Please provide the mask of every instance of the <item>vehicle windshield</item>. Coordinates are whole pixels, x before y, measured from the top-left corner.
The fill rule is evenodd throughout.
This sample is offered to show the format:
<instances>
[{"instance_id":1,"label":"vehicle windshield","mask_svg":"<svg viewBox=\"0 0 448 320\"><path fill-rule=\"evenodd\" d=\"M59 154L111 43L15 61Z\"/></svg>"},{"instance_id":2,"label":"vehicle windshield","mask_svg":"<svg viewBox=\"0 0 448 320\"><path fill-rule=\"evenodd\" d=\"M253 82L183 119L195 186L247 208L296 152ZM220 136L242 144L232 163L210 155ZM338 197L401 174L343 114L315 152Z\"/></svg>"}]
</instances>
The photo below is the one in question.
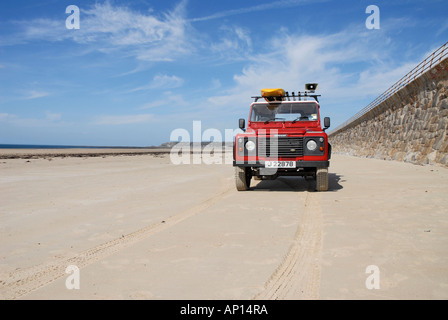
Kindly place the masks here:
<instances>
[{"instance_id":1,"label":"vehicle windshield","mask_svg":"<svg viewBox=\"0 0 448 320\"><path fill-rule=\"evenodd\" d=\"M311 102L309 103L299 103L263 104L254 104L252 108L251 117L251 121L254 122L289 121L314 121L318 120L318 116L317 105L316 103Z\"/></svg>"}]
</instances>

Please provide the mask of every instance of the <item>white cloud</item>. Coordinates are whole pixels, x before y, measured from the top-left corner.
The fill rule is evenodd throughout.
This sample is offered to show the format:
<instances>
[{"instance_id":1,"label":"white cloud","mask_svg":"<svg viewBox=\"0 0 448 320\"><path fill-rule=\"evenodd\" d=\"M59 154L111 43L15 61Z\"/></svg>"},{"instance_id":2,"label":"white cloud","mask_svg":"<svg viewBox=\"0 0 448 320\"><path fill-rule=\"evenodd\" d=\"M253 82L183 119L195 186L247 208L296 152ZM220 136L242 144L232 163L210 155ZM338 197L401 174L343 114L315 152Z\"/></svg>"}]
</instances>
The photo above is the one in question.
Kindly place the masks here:
<instances>
[{"instance_id":1,"label":"white cloud","mask_svg":"<svg viewBox=\"0 0 448 320\"><path fill-rule=\"evenodd\" d=\"M12 115L7 113L0 113L0 121L6 121L12 117Z\"/></svg>"},{"instance_id":2,"label":"white cloud","mask_svg":"<svg viewBox=\"0 0 448 320\"><path fill-rule=\"evenodd\" d=\"M276 1L269 3L261 4L250 7L240 8L218 12L214 14L208 16L196 18L191 19L190 21L194 22L210 20L223 18L231 16L260 11L267 11L265 10L284 8L293 7L307 4L311 2L315 3L320 2L326 2L329 0L279 0L281 1Z\"/></svg>"},{"instance_id":3,"label":"white cloud","mask_svg":"<svg viewBox=\"0 0 448 320\"><path fill-rule=\"evenodd\" d=\"M172 89L180 87L183 85L184 81L183 79L174 75L170 76L165 74L163 75L158 75L154 76L153 80L147 85L136 87L125 92L130 93L141 91L144 91L163 88L161 89Z\"/></svg>"},{"instance_id":4,"label":"white cloud","mask_svg":"<svg viewBox=\"0 0 448 320\"><path fill-rule=\"evenodd\" d=\"M266 43L266 48L263 53L254 54L247 58L251 61L238 73L233 76L234 85L222 91L222 95L209 97L202 107L217 115L231 112L236 113L242 112L253 100L249 97L260 94L260 88L280 87L290 92L304 91L304 84L310 82L319 82L318 94L322 94L321 100L325 99L325 111L337 116L337 121L341 121L344 114L351 114L355 107L358 111L366 106L361 101L374 98L382 93L414 67L419 61L403 61L391 59L395 50L386 37L381 34L368 34L363 30L352 28L348 28L338 33L319 35L292 35L288 32L277 32L283 35L272 39Z\"/></svg>"},{"instance_id":5,"label":"white cloud","mask_svg":"<svg viewBox=\"0 0 448 320\"><path fill-rule=\"evenodd\" d=\"M166 97L166 98L148 102L137 109L141 109L139 110L154 108L166 107L171 109L172 110L177 110L178 107L183 107L188 106L188 103L183 99L182 95L176 94L172 94L174 93L167 91L169 92L165 92L160 96Z\"/></svg>"},{"instance_id":6,"label":"white cloud","mask_svg":"<svg viewBox=\"0 0 448 320\"><path fill-rule=\"evenodd\" d=\"M56 121L57 121L61 120L62 116L60 113L53 113L49 111L47 111L45 112L46 116L46 119L53 122Z\"/></svg>"},{"instance_id":7,"label":"white cloud","mask_svg":"<svg viewBox=\"0 0 448 320\"><path fill-rule=\"evenodd\" d=\"M176 76L162 75L155 75L150 85L150 89L161 88L169 89L172 88L177 88L183 85L184 80Z\"/></svg>"},{"instance_id":8,"label":"white cloud","mask_svg":"<svg viewBox=\"0 0 448 320\"><path fill-rule=\"evenodd\" d=\"M241 27L235 26L224 26L220 28L224 34L219 41L214 43L208 44L208 46L212 53L216 55L221 59L225 58L225 59L233 61L243 59L247 59L247 56L251 53L252 49L252 41L250 36L250 32L246 29Z\"/></svg>"},{"instance_id":9,"label":"white cloud","mask_svg":"<svg viewBox=\"0 0 448 320\"><path fill-rule=\"evenodd\" d=\"M442 34L447 30L448 30L448 21L446 21L446 22L439 26L438 30L436 31L436 35L438 36Z\"/></svg>"},{"instance_id":10,"label":"white cloud","mask_svg":"<svg viewBox=\"0 0 448 320\"><path fill-rule=\"evenodd\" d=\"M0 41L0 46L11 46L20 44L24 44L33 40L37 40L60 41L70 37L70 33L66 33L65 23L65 19L60 19L54 20L46 18L37 18L39 19L30 20L12 21L14 28L18 32L7 34L2 34Z\"/></svg>"},{"instance_id":11,"label":"white cloud","mask_svg":"<svg viewBox=\"0 0 448 320\"><path fill-rule=\"evenodd\" d=\"M101 4L97 4L91 9L85 11L86 18L83 19L83 24L78 33L74 33L74 40L80 42L100 42L103 48L107 48L118 49L123 48L130 49L132 54L141 60L150 61L171 61L176 57L190 53L192 51L192 47L186 39L185 32L186 25L185 14L185 1L182 1L170 12L164 14L159 17L154 15L135 12L125 7L114 7L108 2Z\"/></svg>"},{"instance_id":12,"label":"white cloud","mask_svg":"<svg viewBox=\"0 0 448 320\"><path fill-rule=\"evenodd\" d=\"M104 37L113 43L119 45L138 45L160 41L165 38L171 33L175 33L179 24L173 23L178 18L172 13L166 14L164 19L159 19L154 16L131 11L128 7L113 7L108 1L102 4L97 3L90 9L83 11L83 23L79 33L75 33L75 40L80 41L89 41L100 40Z\"/></svg>"},{"instance_id":13,"label":"white cloud","mask_svg":"<svg viewBox=\"0 0 448 320\"><path fill-rule=\"evenodd\" d=\"M15 126L26 127L33 127L40 128L45 127L56 126L60 127L69 125L71 124L60 120L62 119L61 114L53 113L46 111L45 113L45 117L41 118L29 118L23 117L19 115L6 113L0 113L0 121L4 123L10 124Z\"/></svg>"},{"instance_id":14,"label":"white cloud","mask_svg":"<svg viewBox=\"0 0 448 320\"><path fill-rule=\"evenodd\" d=\"M66 40L71 40L83 44L88 44L95 50L106 52L117 50L126 49L126 54L130 54L141 60L150 61L169 61L180 55L189 54L193 49L191 42L187 40L185 33L188 24L185 18L185 9L186 1L181 1L172 11L155 16L152 12L142 13L132 10L124 6L115 6L108 1L102 3L96 3L90 7L84 6L80 8L80 29L66 30L64 19L55 19L41 18L30 21L16 22L22 31L2 41L3 45L22 43L35 40L40 40L54 42Z\"/></svg>"},{"instance_id":15,"label":"white cloud","mask_svg":"<svg viewBox=\"0 0 448 320\"><path fill-rule=\"evenodd\" d=\"M208 90L214 90L218 89L222 87L221 81L218 79L212 79L211 86L212 87Z\"/></svg>"},{"instance_id":16,"label":"white cloud","mask_svg":"<svg viewBox=\"0 0 448 320\"><path fill-rule=\"evenodd\" d=\"M49 93L47 92L40 91L34 90L30 90L32 91L27 92L23 99L28 100L39 98L41 98L49 95Z\"/></svg>"},{"instance_id":17,"label":"white cloud","mask_svg":"<svg viewBox=\"0 0 448 320\"><path fill-rule=\"evenodd\" d=\"M152 114L138 114L136 115L108 115L100 116L95 122L94 120L94 124L101 125L119 125L128 124L145 123L150 121L154 118Z\"/></svg>"}]
</instances>

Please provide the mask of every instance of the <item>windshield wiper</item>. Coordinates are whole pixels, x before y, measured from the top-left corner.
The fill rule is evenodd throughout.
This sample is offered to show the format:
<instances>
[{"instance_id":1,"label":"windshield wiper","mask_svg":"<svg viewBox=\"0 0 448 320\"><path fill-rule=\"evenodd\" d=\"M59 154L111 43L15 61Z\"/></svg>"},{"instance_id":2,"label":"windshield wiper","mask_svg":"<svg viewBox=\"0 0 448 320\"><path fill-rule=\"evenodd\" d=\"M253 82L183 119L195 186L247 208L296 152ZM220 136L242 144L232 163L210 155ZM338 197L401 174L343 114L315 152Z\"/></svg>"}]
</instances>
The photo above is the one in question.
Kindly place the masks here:
<instances>
[{"instance_id":1,"label":"windshield wiper","mask_svg":"<svg viewBox=\"0 0 448 320\"><path fill-rule=\"evenodd\" d=\"M285 119L286 118L276 118L268 120L267 120L263 123L266 124L267 124L272 121L283 121L284 123Z\"/></svg>"},{"instance_id":2,"label":"windshield wiper","mask_svg":"<svg viewBox=\"0 0 448 320\"><path fill-rule=\"evenodd\" d=\"M300 116L302 117L298 117L292 121L293 124L299 120L301 120L308 121L309 119L309 118L305 116Z\"/></svg>"}]
</instances>

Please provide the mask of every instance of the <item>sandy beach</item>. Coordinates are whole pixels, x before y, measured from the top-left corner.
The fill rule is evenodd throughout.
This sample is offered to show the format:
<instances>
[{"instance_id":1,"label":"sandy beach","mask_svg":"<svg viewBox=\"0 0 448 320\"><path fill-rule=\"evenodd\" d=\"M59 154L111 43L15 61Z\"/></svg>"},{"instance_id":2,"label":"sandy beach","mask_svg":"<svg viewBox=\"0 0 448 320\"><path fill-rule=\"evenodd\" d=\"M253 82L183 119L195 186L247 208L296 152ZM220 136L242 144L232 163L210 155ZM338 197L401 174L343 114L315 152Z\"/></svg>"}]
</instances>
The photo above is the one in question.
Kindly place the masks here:
<instances>
[{"instance_id":1,"label":"sandy beach","mask_svg":"<svg viewBox=\"0 0 448 320\"><path fill-rule=\"evenodd\" d=\"M172 164L168 152L120 154L123 150L72 150L63 151L67 156L51 156L52 152L60 155L62 150L9 150L0 154L0 298L5 299L301 299L448 299L448 168L421 166L404 163L335 155L330 165L330 191L314 193L314 182L302 178L286 177L271 181L252 181L251 191L239 192L235 190L232 164ZM79 289L67 288L68 266L76 266L79 271ZM369 266L377 266L379 288L368 288ZM6 157L15 153L14 159Z\"/></svg>"}]
</instances>

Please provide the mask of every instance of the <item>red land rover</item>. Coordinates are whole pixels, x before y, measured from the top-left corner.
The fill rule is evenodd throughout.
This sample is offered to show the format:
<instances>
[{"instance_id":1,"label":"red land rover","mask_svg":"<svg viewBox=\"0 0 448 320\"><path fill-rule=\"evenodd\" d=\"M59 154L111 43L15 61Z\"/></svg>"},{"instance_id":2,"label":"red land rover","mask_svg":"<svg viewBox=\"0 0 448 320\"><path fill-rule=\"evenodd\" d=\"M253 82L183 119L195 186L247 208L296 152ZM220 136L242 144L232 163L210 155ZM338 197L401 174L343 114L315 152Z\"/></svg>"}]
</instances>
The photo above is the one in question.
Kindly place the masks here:
<instances>
[{"instance_id":1,"label":"red land rover","mask_svg":"<svg viewBox=\"0 0 448 320\"><path fill-rule=\"evenodd\" d=\"M314 94L318 84L305 84L305 92L289 93L281 89L262 89L262 96L252 97L256 100L251 104L247 129L245 127L245 119L239 119L239 127L245 132L236 135L233 148L233 165L235 169L235 180L237 190L244 191L249 189L251 179L275 179L280 176L298 176L311 177L316 179L316 191L328 191L328 169L331 156L331 148L325 130L330 127L330 119L326 117L322 126L320 118L320 108L318 99L319 95Z\"/></svg>"}]
</instances>

